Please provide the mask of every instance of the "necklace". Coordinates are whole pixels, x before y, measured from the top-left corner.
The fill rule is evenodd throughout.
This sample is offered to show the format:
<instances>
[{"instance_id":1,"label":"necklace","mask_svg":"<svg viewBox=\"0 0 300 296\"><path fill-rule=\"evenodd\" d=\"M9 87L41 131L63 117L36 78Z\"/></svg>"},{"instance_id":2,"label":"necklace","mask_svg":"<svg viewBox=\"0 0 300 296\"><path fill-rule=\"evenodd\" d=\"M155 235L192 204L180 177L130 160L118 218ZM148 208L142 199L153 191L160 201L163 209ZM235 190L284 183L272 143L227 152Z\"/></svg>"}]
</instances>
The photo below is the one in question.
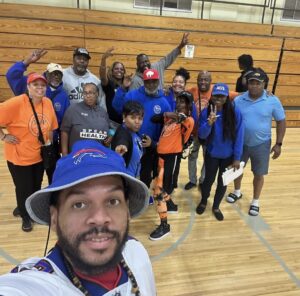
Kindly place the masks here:
<instances>
[{"instance_id":1,"label":"necklace","mask_svg":"<svg viewBox=\"0 0 300 296\"><path fill-rule=\"evenodd\" d=\"M80 280L75 273L71 265L65 257L64 255L63 257L64 263L66 267L68 273L74 286L80 290L85 296L91 296L89 292L87 290L82 284ZM141 294L136 280L134 275L129 267L126 263L123 257L120 263L121 265L125 270L132 285L132 287L131 292L136 296L141 296Z\"/></svg>"}]
</instances>

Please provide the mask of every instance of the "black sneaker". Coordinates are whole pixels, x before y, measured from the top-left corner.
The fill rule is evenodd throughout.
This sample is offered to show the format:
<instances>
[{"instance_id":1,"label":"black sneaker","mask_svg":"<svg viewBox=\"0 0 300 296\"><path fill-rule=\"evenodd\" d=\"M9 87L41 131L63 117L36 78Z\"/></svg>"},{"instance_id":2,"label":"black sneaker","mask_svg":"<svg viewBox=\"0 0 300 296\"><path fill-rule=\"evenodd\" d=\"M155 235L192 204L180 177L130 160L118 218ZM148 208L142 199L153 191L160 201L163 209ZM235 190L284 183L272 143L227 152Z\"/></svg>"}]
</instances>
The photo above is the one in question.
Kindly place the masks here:
<instances>
[{"instance_id":1,"label":"black sneaker","mask_svg":"<svg viewBox=\"0 0 300 296\"><path fill-rule=\"evenodd\" d=\"M167 207L167 212L171 214L174 213L178 213L178 205L174 204L173 200L171 199L170 199L166 201Z\"/></svg>"},{"instance_id":2,"label":"black sneaker","mask_svg":"<svg viewBox=\"0 0 300 296\"><path fill-rule=\"evenodd\" d=\"M164 237L170 233L170 225L167 223L162 223L150 234L149 238L150 240L154 240L154 241L162 239Z\"/></svg>"},{"instance_id":3,"label":"black sneaker","mask_svg":"<svg viewBox=\"0 0 300 296\"><path fill-rule=\"evenodd\" d=\"M20 216L20 212L18 207L16 207L13 211L13 216L15 217L19 217Z\"/></svg>"},{"instance_id":4,"label":"black sneaker","mask_svg":"<svg viewBox=\"0 0 300 296\"><path fill-rule=\"evenodd\" d=\"M26 217L28 216L22 218L22 230L26 232L28 232L32 231L32 223L30 217Z\"/></svg>"},{"instance_id":5,"label":"black sneaker","mask_svg":"<svg viewBox=\"0 0 300 296\"><path fill-rule=\"evenodd\" d=\"M191 182L189 182L185 185L184 189L187 190L189 190L193 188L193 187L197 187L195 186L197 185Z\"/></svg>"}]
</instances>

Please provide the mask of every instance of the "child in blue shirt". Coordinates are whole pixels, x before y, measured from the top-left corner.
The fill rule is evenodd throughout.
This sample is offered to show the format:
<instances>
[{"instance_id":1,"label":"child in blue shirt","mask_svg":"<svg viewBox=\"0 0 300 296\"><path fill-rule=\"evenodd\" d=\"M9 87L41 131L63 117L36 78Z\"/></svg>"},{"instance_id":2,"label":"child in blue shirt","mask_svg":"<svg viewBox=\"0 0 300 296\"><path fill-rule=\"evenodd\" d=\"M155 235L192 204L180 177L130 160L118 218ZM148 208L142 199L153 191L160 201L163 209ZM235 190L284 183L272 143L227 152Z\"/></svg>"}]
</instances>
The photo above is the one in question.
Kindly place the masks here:
<instances>
[{"instance_id":1,"label":"child in blue shirt","mask_svg":"<svg viewBox=\"0 0 300 296\"><path fill-rule=\"evenodd\" d=\"M139 102L135 101L128 101L123 107L123 113L122 111L123 120L123 124L119 126L112 140L111 144L111 148L121 155L122 155L125 161L128 172L131 176L135 177L139 177L140 173L141 163L141 158L143 154L143 148L151 146L151 141L150 137L145 135L141 138L138 133L143 122L144 112L144 108Z\"/></svg>"}]
</instances>

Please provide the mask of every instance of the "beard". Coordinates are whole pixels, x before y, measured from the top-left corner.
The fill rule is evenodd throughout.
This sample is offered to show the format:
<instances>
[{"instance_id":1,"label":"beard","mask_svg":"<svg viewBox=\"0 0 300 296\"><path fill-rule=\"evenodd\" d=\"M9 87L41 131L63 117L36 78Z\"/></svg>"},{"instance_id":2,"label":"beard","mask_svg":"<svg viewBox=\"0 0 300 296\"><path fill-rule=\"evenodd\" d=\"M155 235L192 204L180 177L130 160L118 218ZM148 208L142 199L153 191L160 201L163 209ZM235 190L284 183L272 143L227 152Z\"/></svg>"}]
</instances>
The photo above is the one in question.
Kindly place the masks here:
<instances>
[{"instance_id":1,"label":"beard","mask_svg":"<svg viewBox=\"0 0 300 296\"><path fill-rule=\"evenodd\" d=\"M129 220L127 220L126 230L122 238L120 233L116 231L109 230L106 226L100 227L93 227L88 231L84 233L80 234L72 241L65 236L60 227L58 223L57 230L58 244L62 250L63 253L71 264L74 269L77 270L83 274L90 275L90 276L97 275L104 273L114 268L121 261L122 257L122 252L124 247L127 240L129 229ZM79 249L80 243L89 235L96 234L96 235L100 233L105 233L113 236L113 239L116 239L117 244L114 251L113 256L102 264L96 263L92 263L85 259L82 253ZM105 251L99 249L98 254L102 255Z\"/></svg>"},{"instance_id":2,"label":"beard","mask_svg":"<svg viewBox=\"0 0 300 296\"><path fill-rule=\"evenodd\" d=\"M157 95L159 88L159 86L156 86L158 87L153 90L148 90L145 86L145 93L149 96L153 96Z\"/></svg>"}]
</instances>

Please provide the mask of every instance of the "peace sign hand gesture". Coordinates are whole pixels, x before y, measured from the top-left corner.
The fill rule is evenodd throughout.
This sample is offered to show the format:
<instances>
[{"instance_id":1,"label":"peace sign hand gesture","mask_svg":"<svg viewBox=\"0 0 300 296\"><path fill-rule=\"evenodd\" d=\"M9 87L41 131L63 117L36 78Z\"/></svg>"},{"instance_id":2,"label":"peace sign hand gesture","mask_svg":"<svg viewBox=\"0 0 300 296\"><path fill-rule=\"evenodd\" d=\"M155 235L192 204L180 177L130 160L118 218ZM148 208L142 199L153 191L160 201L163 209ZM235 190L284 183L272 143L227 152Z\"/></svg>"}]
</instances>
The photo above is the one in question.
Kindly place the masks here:
<instances>
[{"instance_id":1,"label":"peace sign hand gesture","mask_svg":"<svg viewBox=\"0 0 300 296\"><path fill-rule=\"evenodd\" d=\"M217 119L217 117L220 117L217 114L217 107L215 106L213 106L209 115L209 116L207 120L208 120L208 123L211 127Z\"/></svg>"},{"instance_id":2,"label":"peace sign hand gesture","mask_svg":"<svg viewBox=\"0 0 300 296\"><path fill-rule=\"evenodd\" d=\"M30 65L31 63L35 63L36 62L46 54L47 54L48 51L47 50L43 48L38 48L40 49L36 49L32 52L31 52L29 56L25 58L23 62L26 67Z\"/></svg>"}]
</instances>

